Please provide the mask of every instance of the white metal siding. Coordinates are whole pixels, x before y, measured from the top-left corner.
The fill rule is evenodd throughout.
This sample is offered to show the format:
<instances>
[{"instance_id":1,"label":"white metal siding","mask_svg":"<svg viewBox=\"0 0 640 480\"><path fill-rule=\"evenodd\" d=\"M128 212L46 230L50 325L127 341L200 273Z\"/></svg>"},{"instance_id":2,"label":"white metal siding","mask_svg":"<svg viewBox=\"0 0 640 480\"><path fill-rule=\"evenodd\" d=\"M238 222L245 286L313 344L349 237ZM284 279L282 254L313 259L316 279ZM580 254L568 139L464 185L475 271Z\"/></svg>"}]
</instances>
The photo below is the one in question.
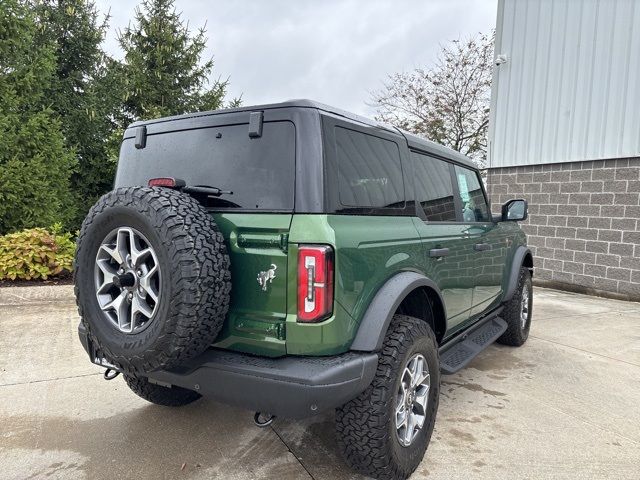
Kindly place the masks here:
<instances>
[{"instance_id":1,"label":"white metal siding","mask_svg":"<svg viewBox=\"0 0 640 480\"><path fill-rule=\"evenodd\" d=\"M507 62L494 67L490 127L489 165L495 167L640 156L640 0L499 0L495 55L507 54Z\"/></svg>"}]
</instances>

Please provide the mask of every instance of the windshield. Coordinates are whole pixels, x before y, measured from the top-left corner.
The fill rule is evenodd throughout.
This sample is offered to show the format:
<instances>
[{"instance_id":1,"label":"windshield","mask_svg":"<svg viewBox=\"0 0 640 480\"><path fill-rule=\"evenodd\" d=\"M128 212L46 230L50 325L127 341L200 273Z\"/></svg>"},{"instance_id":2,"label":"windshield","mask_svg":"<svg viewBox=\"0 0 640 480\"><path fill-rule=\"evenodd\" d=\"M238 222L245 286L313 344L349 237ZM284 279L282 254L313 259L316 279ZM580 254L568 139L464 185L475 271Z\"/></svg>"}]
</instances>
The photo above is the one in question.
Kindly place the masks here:
<instances>
[{"instance_id":1,"label":"windshield","mask_svg":"<svg viewBox=\"0 0 640 480\"><path fill-rule=\"evenodd\" d=\"M292 122L264 122L261 138L250 138L248 134L248 124L233 125L171 132L147 136L145 149L135 149L133 137L125 139L122 144L115 187L147 185L150 178L171 177L182 179L189 186L209 186L232 192L210 200L207 205L217 209L236 209L278 211L292 211L294 203L295 163L295 128Z\"/></svg>"}]
</instances>

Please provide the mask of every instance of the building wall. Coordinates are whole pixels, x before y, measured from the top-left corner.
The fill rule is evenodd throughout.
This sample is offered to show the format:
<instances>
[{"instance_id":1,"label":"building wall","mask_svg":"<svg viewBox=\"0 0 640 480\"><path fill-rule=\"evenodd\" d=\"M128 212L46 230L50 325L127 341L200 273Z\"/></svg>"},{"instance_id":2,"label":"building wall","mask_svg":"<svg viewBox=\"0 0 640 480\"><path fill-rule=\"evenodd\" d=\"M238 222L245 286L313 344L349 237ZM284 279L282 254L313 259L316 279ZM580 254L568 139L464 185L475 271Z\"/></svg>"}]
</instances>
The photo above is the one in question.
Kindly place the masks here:
<instances>
[{"instance_id":1,"label":"building wall","mask_svg":"<svg viewBox=\"0 0 640 480\"><path fill-rule=\"evenodd\" d=\"M494 67L489 135L489 168L487 181L495 212L505 200L522 197L529 201L530 218L523 225L535 257L535 282L563 288L587 292L599 292L640 301L640 87L640 0L498 0L495 56L506 56L506 62Z\"/></svg>"},{"instance_id":2,"label":"building wall","mask_svg":"<svg viewBox=\"0 0 640 480\"><path fill-rule=\"evenodd\" d=\"M640 156L640 12L640 0L498 0L495 55L506 55L507 61L494 68L488 158L489 167L494 167L633 157Z\"/></svg>"},{"instance_id":3,"label":"building wall","mask_svg":"<svg viewBox=\"0 0 640 480\"><path fill-rule=\"evenodd\" d=\"M488 171L488 188L494 213L500 211L500 205L511 198L526 198L529 203L529 218L522 225L535 258L535 281L540 284L588 293L602 293L640 301L640 157L632 158L495 168Z\"/></svg>"}]
</instances>

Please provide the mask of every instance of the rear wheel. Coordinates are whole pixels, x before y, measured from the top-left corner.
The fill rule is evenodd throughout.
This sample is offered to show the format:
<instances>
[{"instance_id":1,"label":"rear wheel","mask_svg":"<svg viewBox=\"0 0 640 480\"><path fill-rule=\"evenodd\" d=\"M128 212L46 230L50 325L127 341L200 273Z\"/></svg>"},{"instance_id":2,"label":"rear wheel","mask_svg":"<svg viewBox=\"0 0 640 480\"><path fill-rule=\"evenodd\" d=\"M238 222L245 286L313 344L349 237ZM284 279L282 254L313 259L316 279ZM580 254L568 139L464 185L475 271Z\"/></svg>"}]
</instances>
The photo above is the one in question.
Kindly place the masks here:
<instances>
[{"instance_id":1,"label":"rear wheel","mask_svg":"<svg viewBox=\"0 0 640 480\"><path fill-rule=\"evenodd\" d=\"M336 410L336 427L339 446L347 462L358 472L379 479L405 479L418 467L424 455L431 437L437 412L440 381L438 352L435 336L427 323L419 319L403 315L395 315L390 326L380 354L378 368L372 384L358 397Z\"/></svg>"},{"instance_id":2,"label":"rear wheel","mask_svg":"<svg viewBox=\"0 0 640 480\"><path fill-rule=\"evenodd\" d=\"M501 317L507 322L508 327L501 337L498 338L497 342L505 345L514 346L520 346L524 344L528 338L531 324L533 300L533 292L531 274L527 268L521 267L519 273L517 288L512 298L504 304L504 309Z\"/></svg>"},{"instance_id":3,"label":"rear wheel","mask_svg":"<svg viewBox=\"0 0 640 480\"><path fill-rule=\"evenodd\" d=\"M132 391L142 398L150 402L158 405L175 407L189 404L199 399L201 395L193 391L179 387L167 387L151 383L145 378L124 374L124 380Z\"/></svg>"}]
</instances>

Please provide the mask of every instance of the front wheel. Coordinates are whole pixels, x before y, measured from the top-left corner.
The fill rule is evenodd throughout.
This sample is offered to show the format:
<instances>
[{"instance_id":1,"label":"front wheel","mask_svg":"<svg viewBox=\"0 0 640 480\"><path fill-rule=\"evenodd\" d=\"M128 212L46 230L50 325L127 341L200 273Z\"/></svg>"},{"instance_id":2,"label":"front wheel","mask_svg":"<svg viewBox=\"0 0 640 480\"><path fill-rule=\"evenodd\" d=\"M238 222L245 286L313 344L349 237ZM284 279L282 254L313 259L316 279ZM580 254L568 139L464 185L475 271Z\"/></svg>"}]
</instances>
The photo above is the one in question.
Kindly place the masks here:
<instances>
[{"instance_id":1,"label":"front wheel","mask_svg":"<svg viewBox=\"0 0 640 480\"><path fill-rule=\"evenodd\" d=\"M423 458L432 434L438 406L440 375L437 343L432 330L426 322L409 316L394 315L381 351L376 375L370 386L361 395L336 410L336 427L339 447L350 466L360 473L380 479L403 479L409 477Z\"/></svg>"},{"instance_id":2,"label":"front wheel","mask_svg":"<svg viewBox=\"0 0 640 480\"><path fill-rule=\"evenodd\" d=\"M497 341L498 343L510 346L520 346L524 344L528 338L531 324L533 301L533 291L531 275L527 268L521 267L519 273L518 283L514 294L510 300L505 302L502 317L507 323L507 329Z\"/></svg>"}]
</instances>

